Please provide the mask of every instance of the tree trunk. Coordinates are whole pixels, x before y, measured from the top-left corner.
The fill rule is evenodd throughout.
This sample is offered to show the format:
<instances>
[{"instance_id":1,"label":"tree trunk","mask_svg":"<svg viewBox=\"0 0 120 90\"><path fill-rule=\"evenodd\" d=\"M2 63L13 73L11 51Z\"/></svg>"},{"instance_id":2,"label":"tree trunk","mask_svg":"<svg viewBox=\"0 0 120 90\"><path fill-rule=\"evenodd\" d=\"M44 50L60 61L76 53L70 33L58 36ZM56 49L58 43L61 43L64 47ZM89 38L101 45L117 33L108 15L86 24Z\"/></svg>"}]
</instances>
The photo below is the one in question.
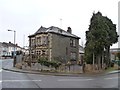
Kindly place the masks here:
<instances>
[{"instance_id":1,"label":"tree trunk","mask_svg":"<svg viewBox=\"0 0 120 90\"><path fill-rule=\"evenodd\" d=\"M98 65L98 70L102 69L101 68L101 55L98 55L97 58L97 65L98 63L97 67Z\"/></svg>"},{"instance_id":2,"label":"tree trunk","mask_svg":"<svg viewBox=\"0 0 120 90\"><path fill-rule=\"evenodd\" d=\"M110 67L110 46L107 46L106 49L106 61L107 67Z\"/></svg>"},{"instance_id":3,"label":"tree trunk","mask_svg":"<svg viewBox=\"0 0 120 90\"><path fill-rule=\"evenodd\" d=\"M99 55L98 58L98 65L99 71L101 68L101 61L100 63L101 59L101 55Z\"/></svg>"},{"instance_id":4,"label":"tree trunk","mask_svg":"<svg viewBox=\"0 0 120 90\"><path fill-rule=\"evenodd\" d=\"M96 59L98 60L96 62L97 66L97 70L99 70L99 55L97 55Z\"/></svg>"},{"instance_id":5,"label":"tree trunk","mask_svg":"<svg viewBox=\"0 0 120 90\"><path fill-rule=\"evenodd\" d=\"M95 56L93 52L93 70L95 70Z\"/></svg>"},{"instance_id":6,"label":"tree trunk","mask_svg":"<svg viewBox=\"0 0 120 90\"><path fill-rule=\"evenodd\" d=\"M102 53L102 70L104 67L104 50Z\"/></svg>"}]
</instances>

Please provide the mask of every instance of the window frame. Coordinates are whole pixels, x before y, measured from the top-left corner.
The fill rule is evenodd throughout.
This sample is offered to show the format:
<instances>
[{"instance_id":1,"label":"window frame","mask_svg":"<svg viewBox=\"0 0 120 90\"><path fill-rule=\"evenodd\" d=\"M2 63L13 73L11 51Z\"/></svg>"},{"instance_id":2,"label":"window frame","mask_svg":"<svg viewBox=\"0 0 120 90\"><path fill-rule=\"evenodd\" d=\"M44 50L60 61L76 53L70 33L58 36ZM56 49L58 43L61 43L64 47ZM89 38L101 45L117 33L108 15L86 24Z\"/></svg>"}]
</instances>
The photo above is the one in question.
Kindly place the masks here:
<instances>
[{"instance_id":1,"label":"window frame","mask_svg":"<svg viewBox=\"0 0 120 90\"><path fill-rule=\"evenodd\" d=\"M75 52L71 52L70 55L70 60L76 61L77 57L77 53Z\"/></svg>"},{"instance_id":2,"label":"window frame","mask_svg":"<svg viewBox=\"0 0 120 90\"><path fill-rule=\"evenodd\" d=\"M70 39L70 46L72 47L76 47L76 40L74 39Z\"/></svg>"}]
</instances>

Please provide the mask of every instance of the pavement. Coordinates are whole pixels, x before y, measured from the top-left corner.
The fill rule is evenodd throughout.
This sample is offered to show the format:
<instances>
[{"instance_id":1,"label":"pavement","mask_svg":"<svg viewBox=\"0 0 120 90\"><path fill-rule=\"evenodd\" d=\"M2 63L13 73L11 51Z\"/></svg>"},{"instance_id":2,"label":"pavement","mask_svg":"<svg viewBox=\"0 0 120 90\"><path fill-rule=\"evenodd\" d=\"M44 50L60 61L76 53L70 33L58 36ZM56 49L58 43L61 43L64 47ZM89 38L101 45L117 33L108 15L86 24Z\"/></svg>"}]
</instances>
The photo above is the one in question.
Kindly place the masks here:
<instances>
[{"instance_id":1,"label":"pavement","mask_svg":"<svg viewBox=\"0 0 120 90\"><path fill-rule=\"evenodd\" d=\"M12 59L10 60L6 60L4 61L3 59L2 65L2 69L5 70L10 71L23 73L36 74L48 75L61 76L79 76L83 75L84 77L84 75L88 76L93 75L91 76L97 75L101 75L110 74L119 73L120 71L120 70L110 71L111 72L100 71L92 73L88 72L84 73L72 73L68 72L64 73L65 72L61 73L55 72L57 73L53 72L43 72L36 70L29 69L27 70L23 69L19 69L15 67L13 67L13 60Z\"/></svg>"},{"instance_id":2,"label":"pavement","mask_svg":"<svg viewBox=\"0 0 120 90\"><path fill-rule=\"evenodd\" d=\"M3 70L11 71L16 72L24 73L35 74L48 75L61 76L92 76L99 75L103 75L107 74L105 75L109 74L120 73L120 70L118 70L107 72L103 72L89 73L65 73L51 72L43 72L36 70L29 70L19 69L15 67L11 66L11 68L9 65L5 67L2 67Z\"/></svg>"}]
</instances>

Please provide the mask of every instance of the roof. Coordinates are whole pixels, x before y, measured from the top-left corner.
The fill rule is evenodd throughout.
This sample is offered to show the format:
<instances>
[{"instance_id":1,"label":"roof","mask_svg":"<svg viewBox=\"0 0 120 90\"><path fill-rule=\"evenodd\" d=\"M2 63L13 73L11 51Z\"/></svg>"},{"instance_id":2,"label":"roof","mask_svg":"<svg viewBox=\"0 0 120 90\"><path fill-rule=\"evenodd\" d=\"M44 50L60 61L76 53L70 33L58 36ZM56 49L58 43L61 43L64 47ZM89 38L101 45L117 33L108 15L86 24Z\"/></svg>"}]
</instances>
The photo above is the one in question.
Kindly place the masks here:
<instances>
[{"instance_id":1,"label":"roof","mask_svg":"<svg viewBox=\"0 0 120 90\"><path fill-rule=\"evenodd\" d=\"M62 35L70 37L72 37L80 39L81 38L77 36L66 31L60 28L53 26L52 26L48 28L41 26L34 34L29 36L30 37L34 36L38 34L45 33L53 33Z\"/></svg>"},{"instance_id":2,"label":"roof","mask_svg":"<svg viewBox=\"0 0 120 90\"><path fill-rule=\"evenodd\" d=\"M116 52L120 51L120 48L111 48L110 51L112 52Z\"/></svg>"},{"instance_id":3,"label":"roof","mask_svg":"<svg viewBox=\"0 0 120 90\"><path fill-rule=\"evenodd\" d=\"M8 47L8 44L4 42L2 44L3 47Z\"/></svg>"},{"instance_id":4,"label":"roof","mask_svg":"<svg viewBox=\"0 0 120 90\"><path fill-rule=\"evenodd\" d=\"M79 46L79 52L80 54L84 54L84 47L80 45Z\"/></svg>"},{"instance_id":5,"label":"roof","mask_svg":"<svg viewBox=\"0 0 120 90\"><path fill-rule=\"evenodd\" d=\"M13 46L20 48L21 48L21 47L10 42L8 43L4 42L3 41L2 46L7 47L15 47Z\"/></svg>"}]
</instances>

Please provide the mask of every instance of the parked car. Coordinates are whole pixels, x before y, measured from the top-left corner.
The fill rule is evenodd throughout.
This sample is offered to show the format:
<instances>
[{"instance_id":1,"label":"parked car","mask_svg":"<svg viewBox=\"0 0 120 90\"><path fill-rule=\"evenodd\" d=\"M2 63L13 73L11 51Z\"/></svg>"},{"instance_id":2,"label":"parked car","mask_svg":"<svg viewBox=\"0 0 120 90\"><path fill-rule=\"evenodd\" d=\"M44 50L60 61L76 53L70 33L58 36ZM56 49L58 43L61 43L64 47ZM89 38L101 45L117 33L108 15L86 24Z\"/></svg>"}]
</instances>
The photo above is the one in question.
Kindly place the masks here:
<instances>
[{"instance_id":1,"label":"parked car","mask_svg":"<svg viewBox=\"0 0 120 90\"><path fill-rule=\"evenodd\" d=\"M112 63L118 64L120 67L120 60L112 60Z\"/></svg>"}]
</instances>

